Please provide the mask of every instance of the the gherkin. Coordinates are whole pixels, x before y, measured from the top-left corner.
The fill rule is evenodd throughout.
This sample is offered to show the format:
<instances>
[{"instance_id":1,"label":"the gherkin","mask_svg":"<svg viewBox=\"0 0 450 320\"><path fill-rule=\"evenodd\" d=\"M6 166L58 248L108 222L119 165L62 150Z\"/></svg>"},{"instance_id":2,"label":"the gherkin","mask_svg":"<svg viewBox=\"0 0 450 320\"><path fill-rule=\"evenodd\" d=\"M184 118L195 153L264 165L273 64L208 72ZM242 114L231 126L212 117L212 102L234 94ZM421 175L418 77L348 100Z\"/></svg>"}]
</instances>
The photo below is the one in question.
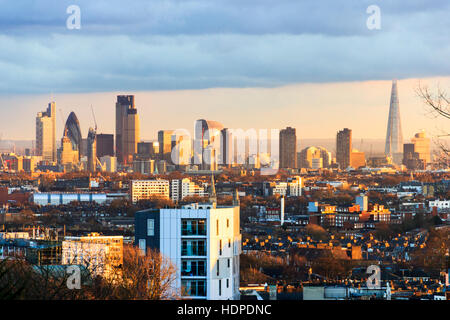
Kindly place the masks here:
<instances>
[{"instance_id":1,"label":"the gherkin","mask_svg":"<svg viewBox=\"0 0 450 320\"><path fill-rule=\"evenodd\" d=\"M74 151L78 151L79 156L80 156L82 136L81 134L80 125L78 120L74 112L71 112L66 122L64 130L64 135L68 137L70 140L72 144L72 148Z\"/></svg>"}]
</instances>

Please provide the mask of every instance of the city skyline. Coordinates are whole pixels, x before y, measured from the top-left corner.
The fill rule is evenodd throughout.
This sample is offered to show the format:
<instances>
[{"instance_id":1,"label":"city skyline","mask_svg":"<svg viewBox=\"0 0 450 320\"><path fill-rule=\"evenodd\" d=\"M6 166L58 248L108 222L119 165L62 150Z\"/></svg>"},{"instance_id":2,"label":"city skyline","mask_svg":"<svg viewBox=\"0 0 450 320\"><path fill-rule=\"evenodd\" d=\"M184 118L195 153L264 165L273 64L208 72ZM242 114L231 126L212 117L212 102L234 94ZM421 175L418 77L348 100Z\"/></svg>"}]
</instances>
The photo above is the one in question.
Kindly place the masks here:
<instances>
[{"instance_id":1,"label":"city skyline","mask_svg":"<svg viewBox=\"0 0 450 320\"><path fill-rule=\"evenodd\" d=\"M162 314L181 318L280 318L279 311L298 310L298 301L333 301L334 308L351 302L395 304L407 300L413 307L421 301L450 301L450 83L449 0L374 1L370 0L248 0L110 0L12 1L0 0L0 273L0 301L104 301L152 301L167 300Z\"/></svg>"},{"instance_id":2,"label":"city skyline","mask_svg":"<svg viewBox=\"0 0 450 320\"><path fill-rule=\"evenodd\" d=\"M194 121L200 118L204 118L216 120L231 128L279 128L291 126L296 128L299 139L316 139L332 138L338 129L345 126L353 129L355 138L382 139L386 131L391 81L370 81L366 82L349 82L318 84L298 84L274 88L222 88L194 90L142 92L126 92L135 95L140 109L141 125L141 140L157 140L157 131L182 128L193 132ZM56 104L57 118L66 118L70 112L75 112L80 120L82 136L86 136L89 127L94 126L90 105L94 106L99 126L98 133L114 133L114 101L118 92L104 92L102 93L68 94L59 94L53 97ZM439 78L398 80L403 108L402 120L405 140L424 128L431 137L438 134L444 127L443 122L429 116L425 107L414 91L419 85L442 86L450 83L450 76ZM48 95L32 96L28 95L15 97L0 95L0 104L16 104L20 114L24 112L33 112L42 108L41 103L50 99ZM2 115L0 123L4 140L31 140L32 128L25 127L17 128L13 119ZM56 136L62 136L63 127L60 121L56 121ZM371 127L364 125L368 112L371 112ZM181 117L173 117L171 110L176 111ZM315 127L316 119L320 119L321 125ZM353 118L345 116L354 110ZM321 90L326 90L327 96L321 95ZM8 113L2 107L0 113ZM248 112L242 112L246 105Z\"/></svg>"}]
</instances>

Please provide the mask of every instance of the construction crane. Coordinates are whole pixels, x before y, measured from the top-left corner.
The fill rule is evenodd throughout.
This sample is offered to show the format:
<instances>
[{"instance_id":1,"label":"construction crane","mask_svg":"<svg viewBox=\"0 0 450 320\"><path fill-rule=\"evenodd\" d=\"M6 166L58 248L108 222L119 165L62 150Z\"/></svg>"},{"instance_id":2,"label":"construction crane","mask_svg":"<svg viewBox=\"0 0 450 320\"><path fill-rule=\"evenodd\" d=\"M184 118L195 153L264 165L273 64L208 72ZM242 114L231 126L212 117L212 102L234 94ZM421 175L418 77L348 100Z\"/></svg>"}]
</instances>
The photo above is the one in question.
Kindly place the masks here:
<instances>
[{"instance_id":1,"label":"construction crane","mask_svg":"<svg viewBox=\"0 0 450 320\"><path fill-rule=\"evenodd\" d=\"M102 164L98 158L97 156L96 159L98 166L100 166L102 172L105 171L106 171L106 163L104 164Z\"/></svg>"},{"instance_id":2,"label":"construction crane","mask_svg":"<svg viewBox=\"0 0 450 320\"><path fill-rule=\"evenodd\" d=\"M97 130L97 125L95 116L92 104L91 107L91 109L94 121L95 127L95 134Z\"/></svg>"},{"instance_id":3,"label":"construction crane","mask_svg":"<svg viewBox=\"0 0 450 320\"><path fill-rule=\"evenodd\" d=\"M91 109L93 117L95 128L94 127L95 136L97 133L97 124L94 111L93 107L91 104ZM105 171L106 165L107 164L103 165L102 164L100 161L97 156L95 156L97 164L100 166L101 170L101 171Z\"/></svg>"}]
</instances>

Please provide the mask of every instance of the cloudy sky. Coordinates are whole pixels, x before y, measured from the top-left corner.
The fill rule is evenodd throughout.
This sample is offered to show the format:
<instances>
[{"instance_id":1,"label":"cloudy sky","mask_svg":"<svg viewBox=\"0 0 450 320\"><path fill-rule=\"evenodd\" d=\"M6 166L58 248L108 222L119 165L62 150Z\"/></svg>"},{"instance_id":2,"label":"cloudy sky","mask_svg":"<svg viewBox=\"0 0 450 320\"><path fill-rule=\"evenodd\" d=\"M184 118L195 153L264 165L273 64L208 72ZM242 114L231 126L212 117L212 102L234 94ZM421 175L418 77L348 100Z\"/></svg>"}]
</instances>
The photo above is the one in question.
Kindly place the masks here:
<instances>
[{"instance_id":1,"label":"cloudy sky","mask_svg":"<svg viewBox=\"0 0 450 320\"><path fill-rule=\"evenodd\" d=\"M405 138L422 128L430 132L442 125L426 114L413 90L419 82L450 89L450 18L450 2L446 0L373 1L227 0L104 0L14 1L0 0L0 132L7 139L32 139L34 135L34 119L36 112L43 110L48 100L54 97L65 118L71 110L78 113L84 135L92 121L90 103L96 108L100 131L113 132L115 94L135 94L142 125L141 136L151 140L158 129L191 128L195 119L202 117L222 121L227 127L258 128L277 128L289 125L297 127L299 138L332 138L337 130L346 126L352 128L357 137L381 138L385 136L391 79L398 78ZM381 30L368 30L366 23L369 15L366 10L371 4L378 4L381 14ZM66 27L69 5L78 5L81 11L81 30L71 30ZM373 121L370 126L363 124L369 116Z\"/></svg>"}]
</instances>

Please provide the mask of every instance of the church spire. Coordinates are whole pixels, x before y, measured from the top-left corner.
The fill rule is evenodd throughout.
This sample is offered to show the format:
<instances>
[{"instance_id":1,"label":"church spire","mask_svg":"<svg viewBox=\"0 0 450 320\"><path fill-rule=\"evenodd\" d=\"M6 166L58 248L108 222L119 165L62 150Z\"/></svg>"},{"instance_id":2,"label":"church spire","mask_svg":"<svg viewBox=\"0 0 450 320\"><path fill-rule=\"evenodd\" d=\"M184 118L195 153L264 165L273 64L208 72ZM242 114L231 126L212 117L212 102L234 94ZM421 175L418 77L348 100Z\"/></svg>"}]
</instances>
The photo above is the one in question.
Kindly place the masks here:
<instances>
[{"instance_id":1,"label":"church spire","mask_svg":"<svg viewBox=\"0 0 450 320\"><path fill-rule=\"evenodd\" d=\"M214 175L212 173L211 178L211 186L209 200L214 206L214 208L217 204L217 199L215 187Z\"/></svg>"},{"instance_id":2,"label":"church spire","mask_svg":"<svg viewBox=\"0 0 450 320\"><path fill-rule=\"evenodd\" d=\"M236 188L234 193L233 196L233 201L232 205L235 206L240 206L240 202L239 198L238 189Z\"/></svg>"}]
</instances>

